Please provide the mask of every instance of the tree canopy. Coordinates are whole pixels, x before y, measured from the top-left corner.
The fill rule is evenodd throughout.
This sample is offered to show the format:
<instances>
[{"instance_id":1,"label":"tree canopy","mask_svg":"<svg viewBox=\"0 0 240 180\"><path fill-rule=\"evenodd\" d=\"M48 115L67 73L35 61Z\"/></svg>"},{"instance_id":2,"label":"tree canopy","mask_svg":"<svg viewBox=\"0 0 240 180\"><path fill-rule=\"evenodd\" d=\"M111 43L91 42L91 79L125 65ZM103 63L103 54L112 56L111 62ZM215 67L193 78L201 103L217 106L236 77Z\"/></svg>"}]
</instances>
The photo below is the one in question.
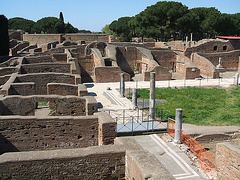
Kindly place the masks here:
<instances>
[{"instance_id":1,"label":"tree canopy","mask_svg":"<svg viewBox=\"0 0 240 180\"><path fill-rule=\"evenodd\" d=\"M60 11L59 18L53 17L45 17L35 22L34 21L18 17L13 18L9 19L8 24L8 28L11 29L20 29L28 33L46 33L50 34L57 33L76 33L80 32L85 33L91 33L91 31L87 30L78 30L78 28L75 28L73 25L68 22L69 23L64 23L64 19L62 11L61 13Z\"/></svg>"},{"instance_id":2,"label":"tree canopy","mask_svg":"<svg viewBox=\"0 0 240 180\"><path fill-rule=\"evenodd\" d=\"M186 36L190 36L190 32L194 34L194 40L198 40L204 38L213 38L217 35L240 35L240 13L234 14L223 14L214 7L209 8L203 7L190 9L186 6L179 2L169 1L158 1L155 5L149 6L143 11L136 15L132 17L122 17L117 20L113 21L109 26L109 28L112 32L112 34L122 37L124 37L119 40L129 41L132 37L136 36L141 37L150 37L163 41L179 39L184 39Z\"/></svg>"}]
</instances>

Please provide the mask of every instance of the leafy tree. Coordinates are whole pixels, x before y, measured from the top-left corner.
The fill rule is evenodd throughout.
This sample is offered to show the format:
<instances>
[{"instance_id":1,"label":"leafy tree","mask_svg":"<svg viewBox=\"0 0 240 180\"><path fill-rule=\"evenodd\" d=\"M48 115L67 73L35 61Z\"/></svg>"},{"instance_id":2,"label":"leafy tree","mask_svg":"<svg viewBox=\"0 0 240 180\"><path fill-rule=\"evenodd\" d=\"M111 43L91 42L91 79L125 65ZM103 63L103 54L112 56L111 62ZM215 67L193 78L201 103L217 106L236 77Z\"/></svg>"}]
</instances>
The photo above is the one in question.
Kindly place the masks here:
<instances>
[{"instance_id":1,"label":"leafy tree","mask_svg":"<svg viewBox=\"0 0 240 180\"><path fill-rule=\"evenodd\" d=\"M114 21L109 25L109 29L115 33L116 35L120 36L120 41L129 41L131 40L132 32L132 31L128 24L131 19L131 17L123 17L119 18L120 19Z\"/></svg>"},{"instance_id":2,"label":"leafy tree","mask_svg":"<svg viewBox=\"0 0 240 180\"><path fill-rule=\"evenodd\" d=\"M77 33L79 30L78 29L74 27L68 22L69 23L65 24L65 33Z\"/></svg>"},{"instance_id":3,"label":"leafy tree","mask_svg":"<svg viewBox=\"0 0 240 180\"><path fill-rule=\"evenodd\" d=\"M112 34L114 33L110 30L109 25L108 23L107 25L105 25L102 29L102 33L105 34Z\"/></svg>"},{"instance_id":4,"label":"leafy tree","mask_svg":"<svg viewBox=\"0 0 240 180\"><path fill-rule=\"evenodd\" d=\"M78 30L79 33L93 33L89 30Z\"/></svg>"},{"instance_id":5,"label":"leafy tree","mask_svg":"<svg viewBox=\"0 0 240 180\"><path fill-rule=\"evenodd\" d=\"M8 23L9 29L16 29L14 30L20 29L26 32L30 33L34 33L33 27L35 24L35 22L31 20L26 19L18 17L13 18L9 19Z\"/></svg>"},{"instance_id":6,"label":"leafy tree","mask_svg":"<svg viewBox=\"0 0 240 180\"><path fill-rule=\"evenodd\" d=\"M182 16L188 12L188 7L183 5L181 4L183 3L175 2L171 2L162 1L158 2L154 5L148 7L142 12L135 16L135 25L136 33L139 37L143 35L148 37L151 36L156 38L154 39L158 39L160 35L160 37L162 41L166 39L171 37L172 35L175 40L176 36L176 33L178 29L177 26L177 20L182 17ZM170 37L167 37L167 35L170 36Z\"/></svg>"},{"instance_id":7,"label":"leafy tree","mask_svg":"<svg viewBox=\"0 0 240 180\"><path fill-rule=\"evenodd\" d=\"M236 35L239 33L235 30L237 30L237 19L235 19L233 15L227 14L221 14L219 18L218 17L217 27L218 35Z\"/></svg>"},{"instance_id":8,"label":"leafy tree","mask_svg":"<svg viewBox=\"0 0 240 180\"><path fill-rule=\"evenodd\" d=\"M36 22L38 27L40 27L40 30L44 32L45 33L58 33L56 25L59 21L60 24L61 22L58 18L54 17L47 17L43 18L39 20Z\"/></svg>"},{"instance_id":9,"label":"leafy tree","mask_svg":"<svg viewBox=\"0 0 240 180\"><path fill-rule=\"evenodd\" d=\"M0 26L1 24L0 29L0 56L8 56L9 54L9 43L8 28L8 20L4 15L0 15Z\"/></svg>"}]
</instances>

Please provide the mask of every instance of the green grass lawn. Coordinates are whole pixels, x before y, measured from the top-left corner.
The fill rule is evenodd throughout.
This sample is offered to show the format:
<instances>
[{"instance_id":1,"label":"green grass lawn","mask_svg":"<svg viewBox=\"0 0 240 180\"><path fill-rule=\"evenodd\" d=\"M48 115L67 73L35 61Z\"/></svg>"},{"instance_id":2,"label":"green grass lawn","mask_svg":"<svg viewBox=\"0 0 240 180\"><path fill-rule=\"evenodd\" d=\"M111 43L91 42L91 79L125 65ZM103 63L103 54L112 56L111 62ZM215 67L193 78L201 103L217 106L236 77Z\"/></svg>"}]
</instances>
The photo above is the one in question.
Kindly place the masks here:
<instances>
[{"instance_id":1,"label":"green grass lawn","mask_svg":"<svg viewBox=\"0 0 240 180\"><path fill-rule=\"evenodd\" d=\"M183 122L188 123L199 125L236 125L240 126L240 88L225 89L217 88L206 88L189 87L185 88L178 89L164 88L160 88L156 89L156 99L164 100L164 104L156 104L156 112L160 112L160 109L162 109L164 113L173 118L175 117L175 112L177 108L183 108ZM139 89L137 94L141 96L139 97L149 98L149 90L143 89Z\"/></svg>"}]
</instances>

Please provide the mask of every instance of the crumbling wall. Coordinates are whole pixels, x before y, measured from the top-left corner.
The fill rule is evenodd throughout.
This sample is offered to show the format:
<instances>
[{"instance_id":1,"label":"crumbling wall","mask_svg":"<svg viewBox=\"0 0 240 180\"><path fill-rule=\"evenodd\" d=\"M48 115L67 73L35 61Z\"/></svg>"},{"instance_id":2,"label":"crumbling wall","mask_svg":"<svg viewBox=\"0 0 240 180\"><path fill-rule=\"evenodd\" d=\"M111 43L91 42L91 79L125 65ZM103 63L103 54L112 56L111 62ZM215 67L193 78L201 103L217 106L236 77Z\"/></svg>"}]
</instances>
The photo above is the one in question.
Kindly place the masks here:
<instances>
[{"instance_id":1,"label":"crumbling wall","mask_svg":"<svg viewBox=\"0 0 240 180\"><path fill-rule=\"evenodd\" d=\"M75 117L71 116L59 117L39 117L37 118L33 116L24 117L20 116L0 116L0 128L1 132L0 145L0 154L5 152L20 151L27 151L46 150L61 149L78 148L85 147L94 146L98 145L98 116Z\"/></svg>"},{"instance_id":2,"label":"crumbling wall","mask_svg":"<svg viewBox=\"0 0 240 180\"><path fill-rule=\"evenodd\" d=\"M122 72L122 70L118 67L96 67L94 70L95 78L95 82L99 83L104 82L104 83L107 82L120 82L120 75ZM125 74L125 81L130 81L130 75L126 73Z\"/></svg>"},{"instance_id":3,"label":"crumbling wall","mask_svg":"<svg viewBox=\"0 0 240 180\"><path fill-rule=\"evenodd\" d=\"M176 63L176 56L174 52L170 50L153 50L151 51L154 58L156 60L160 66L168 70L174 70L174 68L175 68L173 63Z\"/></svg>"},{"instance_id":4,"label":"crumbling wall","mask_svg":"<svg viewBox=\"0 0 240 180\"><path fill-rule=\"evenodd\" d=\"M240 179L240 144L236 144L224 143L220 143L216 145L216 164L217 178L220 179Z\"/></svg>"},{"instance_id":5,"label":"crumbling wall","mask_svg":"<svg viewBox=\"0 0 240 180\"><path fill-rule=\"evenodd\" d=\"M69 63L41 63L39 64L23 64L20 69L20 73L22 74L39 73L53 72L56 73L71 73L71 64Z\"/></svg>"},{"instance_id":6,"label":"crumbling wall","mask_svg":"<svg viewBox=\"0 0 240 180\"><path fill-rule=\"evenodd\" d=\"M197 67L198 68L200 69L200 74L202 74L212 78L219 78L219 71L217 71L214 65L207 59L201 56L196 53L193 53L191 58L194 63Z\"/></svg>"},{"instance_id":7,"label":"crumbling wall","mask_svg":"<svg viewBox=\"0 0 240 180\"><path fill-rule=\"evenodd\" d=\"M37 107L37 103L43 101L49 101L49 107L53 109L52 115L57 116L66 116L70 115L75 116L80 116L91 115L97 111L98 106L97 102L94 97L86 97L70 96L48 95L43 95L21 96L17 96L11 95L13 96L7 96L0 99L0 115L13 115L30 116L35 114L35 110Z\"/></svg>"},{"instance_id":8,"label":"crumbling wall","mask_svg":"<svg viewBox=\"0 0 240 180\"><path fill-rule=\"evenodd\" d=\"M23 64L31 64L42 63L53 62L53 60L51 56L49 55L45 55L41 56L25 56L23 62Z\"/></svg>"},{"instance_id":9,"label":"crumbling wall","mask_svg":"<svg viewBox=\"0 0 240 180\"><path fill-rule=\"evenodd\" d=\"M27 82L34 82L35 84L36 94L39 95L46 95L47 93L47 83L62 83L75 84L79 84L82 82L77 82L76 83L77 79L76 75L67 74L57 73L34 73L32 74L28 74L18 75L15 81L16 83Z\"/></svg>"},{"instance_id":10,"label":"crumbling wall","mask_svg":"<svg viewBox=\"0 0 240 180\"><path fill-rule=\"evenodd\" d=\"M198 53L199 55L204 57L210 61L214 66L217 66L219 63L219 58L221 57L222 66L225 70L230 71L238 71L238 67L240 54L240 50L236 50L234 51L227 52L213 53Z\"/></svg>"},{"instance_id":11,"label":"crumbling wall","mask_svg":"<svg viewBox=\"0 0 240 180\"><path fill-rule=\"evenodd\" d=\"M83 179L125 179L125 151L122 146L110 145L112 146L106 146L92 147L77 149L60 150L44 151L7 153L0 156L0 179L8 179L12 178L19 179Z\"/></svg>"},{"instance_id":12,"label":"crumbling wall","mask_svg":"<svg viewBox=\"0 0 240 180\"><path fill-rule=\"evenodd\" d=\"M187 48L183 54L189 58L190 58L191 54L196 52L199 53L211 53L224 52L233 51L234 49L234 48L230 42L231 41L219 40L215 40L211 39L213 40L203 40L198 42L195 46Z\"/></svg>"}]
</instances>

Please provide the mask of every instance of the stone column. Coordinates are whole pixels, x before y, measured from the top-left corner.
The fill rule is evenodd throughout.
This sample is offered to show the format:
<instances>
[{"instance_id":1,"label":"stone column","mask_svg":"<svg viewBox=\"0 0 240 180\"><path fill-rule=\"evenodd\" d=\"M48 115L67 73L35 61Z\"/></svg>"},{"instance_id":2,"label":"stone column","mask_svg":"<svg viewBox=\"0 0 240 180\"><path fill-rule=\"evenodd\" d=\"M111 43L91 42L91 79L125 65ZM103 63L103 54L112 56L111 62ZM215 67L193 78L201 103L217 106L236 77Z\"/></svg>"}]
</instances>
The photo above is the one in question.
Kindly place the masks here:
<instances>
[{"instance_id":1,"label":"stone column","mask_svg":"<svg viewBox=\"0 0 240 180\"><path fill-rule=\"evenodd\" d=\"M193 33L191 33L191 38L190 40L192 43L193 39Z\"/></svg>"},{"instance_id":2,"label":"stone column","mask_svg":"<svg viewBox=\"0 0 240 180\"><path fill-rule=\"evenodd\" d=\"M125 86L124 73L121 73L120 76L121 77L120 82L120 95L123 97L125 97Z\"/></svg>"},{"instance_id":3,"label":"stone column","mask_svg":"<svg viewBox=\"0 0 240 180\"><path fill-rule=\"evenodd\" d=\"M132 101L133 109L135 110L137 107L137 89L135 88L133 88L132 93Z\"/></svg>"},{"instance_id":4,"label":"stone column","mask_svg":"<svg viewBox=\"0 0 240 180\"><path fill-rule=\"evenodd\" d=\"M236 73L235 78L235 82L238 87L239 84L239 73Z\"/></svg>"},{"instance_id":5,"label":"stone column","mask_svg":"<svg viewBox=\"0 0 240 180\"><path fill-rule=\"evenodd\" d=\"M149 105L149 109L150 119L154 120L155 118L155 72L150 72L150 96Z\"/></svg>"},{"instance_id":6,"label":"stone column","mask_svg":"<svg viewBox=\"0 0 240 180\"><path fill-rule=\"evenodd\" d=\"M182 143L181 142L181 138L182 124L182 109L176 109L176 113L175 124L175 133L174 142L178 144Z\"/></svg>"}]
</instances>

